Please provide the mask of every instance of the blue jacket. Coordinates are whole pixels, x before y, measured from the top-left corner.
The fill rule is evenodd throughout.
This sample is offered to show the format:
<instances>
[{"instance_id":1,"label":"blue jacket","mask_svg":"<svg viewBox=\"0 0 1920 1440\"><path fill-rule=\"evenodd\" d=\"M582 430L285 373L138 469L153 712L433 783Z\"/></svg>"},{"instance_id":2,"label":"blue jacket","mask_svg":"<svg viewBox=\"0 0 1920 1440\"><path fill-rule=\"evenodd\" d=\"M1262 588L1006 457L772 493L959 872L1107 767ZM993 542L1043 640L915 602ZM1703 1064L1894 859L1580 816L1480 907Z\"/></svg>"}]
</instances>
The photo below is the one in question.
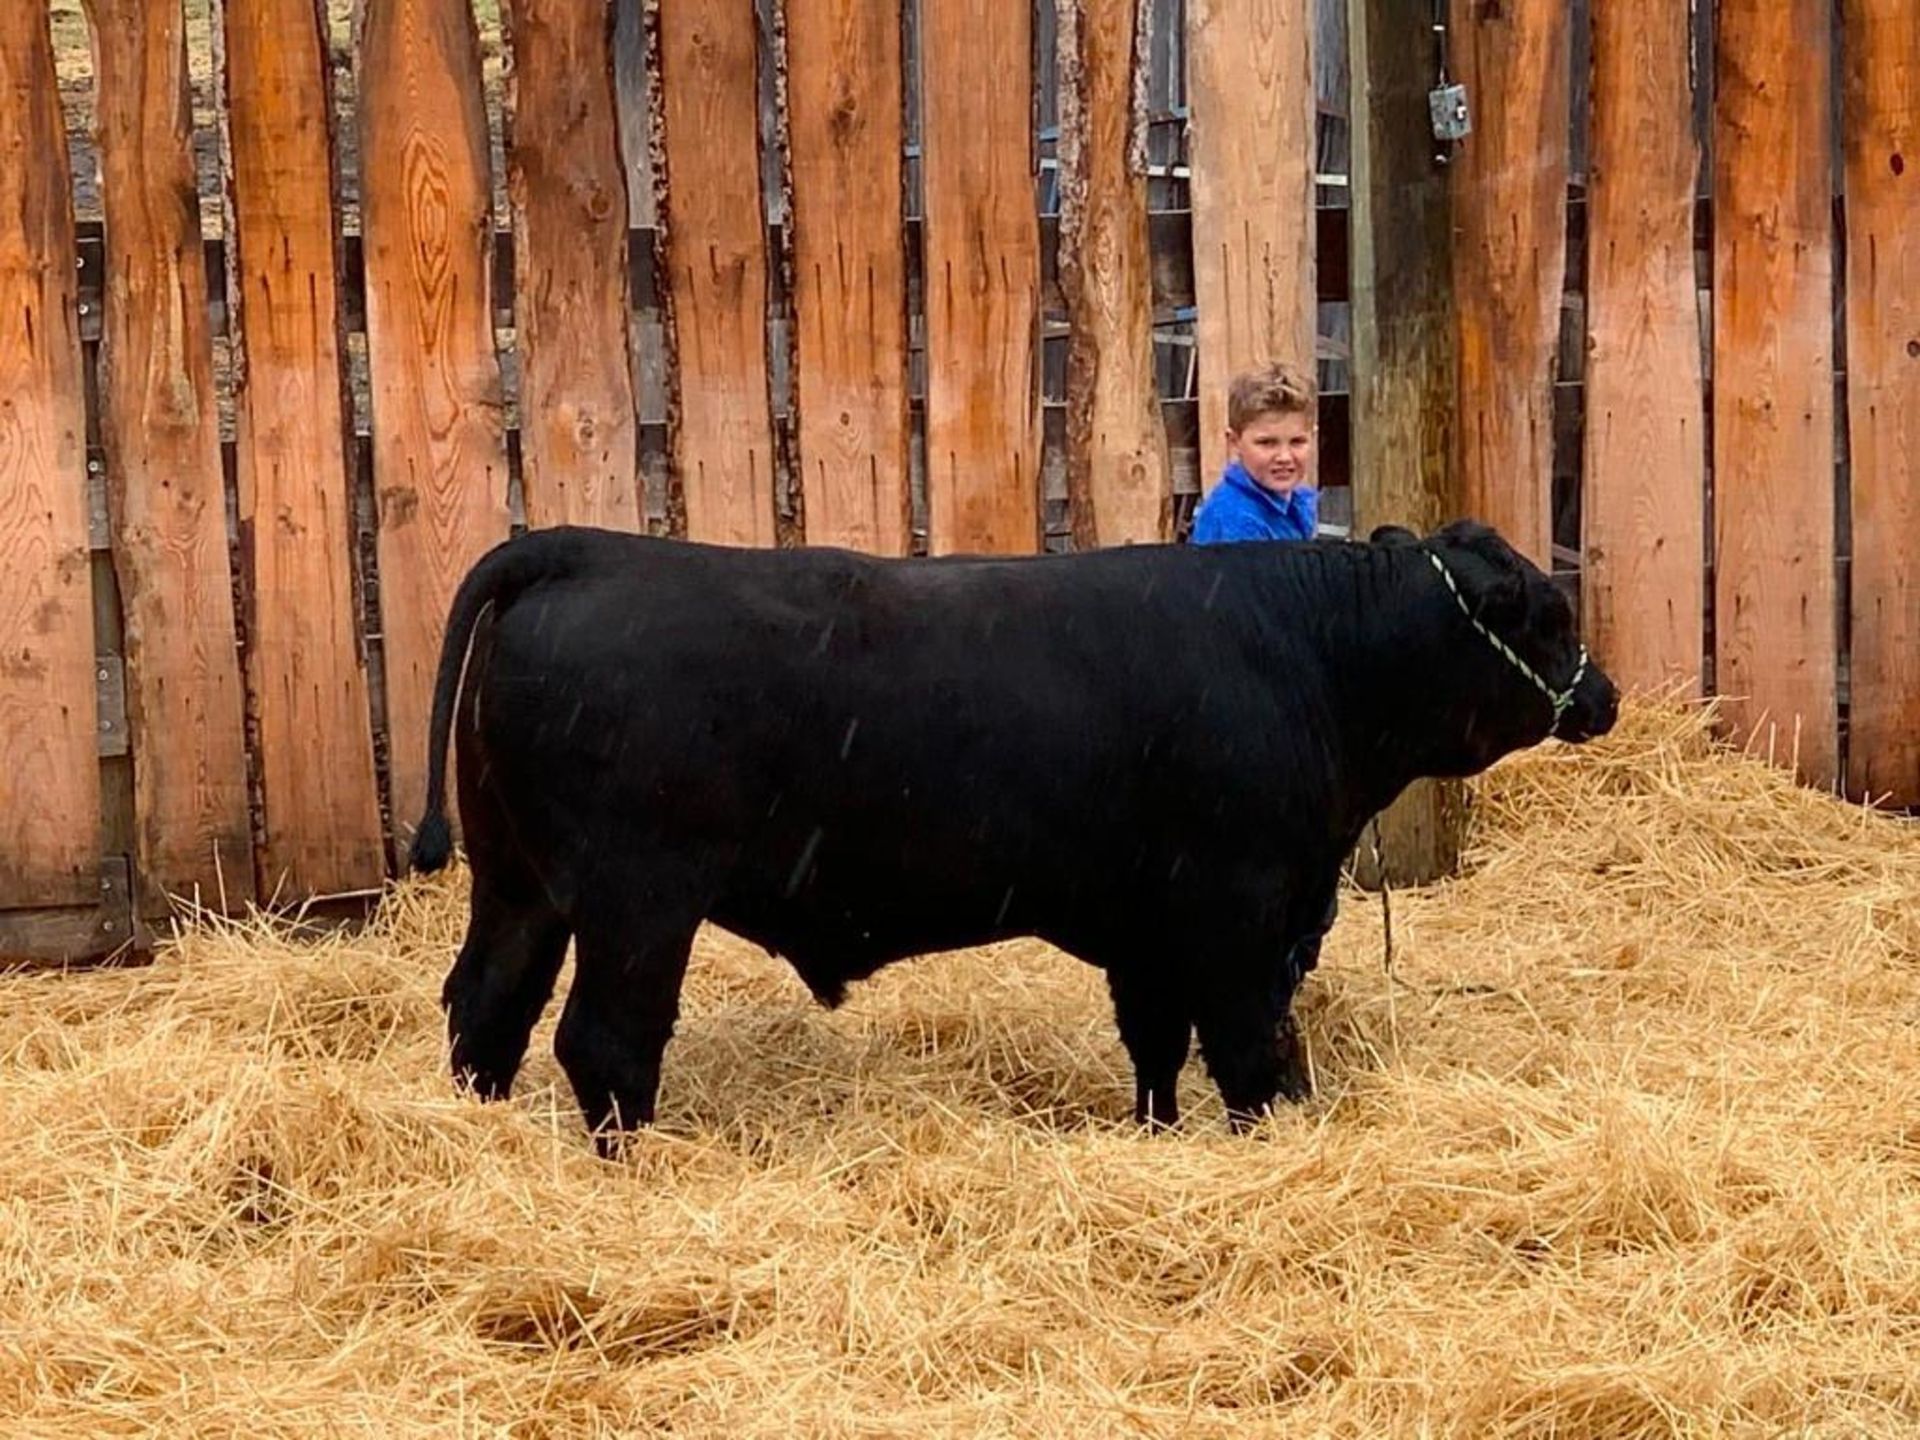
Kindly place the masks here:
<instances>
[{"instance_id":1,"label":"blue jacket","mask_svg":"<svg viewBox=\"0 0 1920 1440\"><path fill-rule=\"evenodd\" d=\"M1190 539L1195 545L1260 540L1308 540L1316 536L1318 490L1299 485L1284 499L1260 487L1237 460L1228 464L1219 483L1203 500L1194 516Z\"/></svg>"}]
</instances>

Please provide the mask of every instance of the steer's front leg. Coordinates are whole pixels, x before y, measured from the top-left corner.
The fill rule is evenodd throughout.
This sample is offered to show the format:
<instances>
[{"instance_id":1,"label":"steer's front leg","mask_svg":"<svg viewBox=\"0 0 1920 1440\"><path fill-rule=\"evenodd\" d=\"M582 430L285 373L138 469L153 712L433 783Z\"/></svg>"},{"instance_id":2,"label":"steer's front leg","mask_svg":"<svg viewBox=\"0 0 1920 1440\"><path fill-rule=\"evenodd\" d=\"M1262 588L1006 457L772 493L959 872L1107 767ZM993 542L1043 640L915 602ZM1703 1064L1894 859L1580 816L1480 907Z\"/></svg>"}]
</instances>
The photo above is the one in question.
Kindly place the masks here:
<instances>
[{"instance_id":1,"label":"steer's front leg","mask_svg":"<svg viewBox=\"0 0 1920 1440\"><path fill-rule=\"evenodd\" d=\"M1277 1093L1281 1098L1294 1103L1302 1103L1312 1098L1313 1092L1310 1072L1306 1062L1304 1047L1290 1003L1277 1019L1274 1029L1277 1067L1276 1071Z\"/></svg>"},{"instance_id":2,"label":"steer's front leg","mask_svg":"<svg viewBox=\"0 0 1920 1440\"><path fill-rule=\"evenodd\" d=\"M1183 996L1167 975L1151 961L1133 961L1108 967L1108 983L1115 1005L1117 1026L1136 1072L1135 1122L1159 1131L1179 1124L1177 1089L1179 1074L1188 1056L1191 1026Z\"/></svg>"},{"instance_id":3,"label":"steer's front leg","mask_svg":"<svg viewBox=\"0 0 1920 1440\"><path fill-rule=\"evenodd\" d=\"M1269 1112L1276 1098L1299 1103L1312 1097L1287 990L1285 1008L1276 1008L1276 986L1248 966L1226 983L1209 987L1195 1020L1202 1056L1225 1104L1230 1128L1240 1134Z\"/></svg>"},{"instance_id":4,"label":"steer's front leg","mask_svg":"<svg viewBox=\"0 0 1920 1440\"><path fill-rule=\"evenodd\" d=\"M1309 973L1317 967L1323 941L1334 925L1338 912L1338 885L1328 888L1324 904L1310 909L1308 913L1315 917L1304 931L1282 945L1284 960L1274 971L1271 979L1272 1001L1276 1015L1284 1021L1289 1011L1293 995Z\"/></svg>"}]
</instances>

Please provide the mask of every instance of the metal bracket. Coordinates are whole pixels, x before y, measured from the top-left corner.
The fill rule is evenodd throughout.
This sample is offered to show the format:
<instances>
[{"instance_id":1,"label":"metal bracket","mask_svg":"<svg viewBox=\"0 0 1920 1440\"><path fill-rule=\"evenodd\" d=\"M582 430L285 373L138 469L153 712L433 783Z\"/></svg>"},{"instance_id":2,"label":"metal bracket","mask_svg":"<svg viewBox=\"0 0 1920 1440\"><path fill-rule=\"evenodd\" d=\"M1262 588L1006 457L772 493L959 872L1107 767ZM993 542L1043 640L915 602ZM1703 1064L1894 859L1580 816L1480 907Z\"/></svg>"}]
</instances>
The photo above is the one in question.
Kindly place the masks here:
<instances>
[{"instance_id":1,"label":"metal bracket","mask_svg":"<svg viewBox=\"0 0 1920 1440\"><path fill-rule=\"evenodd\" d=\"M97 732L97 752L101 757L129 754L130 745L128 727L124 661L119 655L97 655L95 665Z\"/></svg>"},{"instance_id":2,"label":"metal bracket","mask_svg":"<svg viewBox=\"0 0 1920 1440\"><path fill-rule=\"evenodd\" d=\"M87 450L86 469L86 491L90 549L97 552L110 550L111 546L111 519L106 479L105 454L101 447L89 446Z\"/></svg>"},{"instance_id":3,"label":"metal bracket","mask_svg":"<svg viewBox=\"0 0 1920 1440\"><path fill-rule=\"evenodd\" d=\"M98 904L46 909L0 911L0 968L17 965L59 965L91 962L106 957L138 939L133 915L130 866L125 856L108 856L100 862Z\"/></svg>"},{"instance_id":4,"label":"metal bracket","mask_svg":"<svg viewBox=\"0 0 1920 1440\"><path fill-rule=\"evenodd\" d=\"M1471 120L1466 86L1459 83L1444 83L1432 90L1429 95L1430 116L1434 138L1443 145L1461 142L1471 133Z\"/></svg>"}]
</instances>

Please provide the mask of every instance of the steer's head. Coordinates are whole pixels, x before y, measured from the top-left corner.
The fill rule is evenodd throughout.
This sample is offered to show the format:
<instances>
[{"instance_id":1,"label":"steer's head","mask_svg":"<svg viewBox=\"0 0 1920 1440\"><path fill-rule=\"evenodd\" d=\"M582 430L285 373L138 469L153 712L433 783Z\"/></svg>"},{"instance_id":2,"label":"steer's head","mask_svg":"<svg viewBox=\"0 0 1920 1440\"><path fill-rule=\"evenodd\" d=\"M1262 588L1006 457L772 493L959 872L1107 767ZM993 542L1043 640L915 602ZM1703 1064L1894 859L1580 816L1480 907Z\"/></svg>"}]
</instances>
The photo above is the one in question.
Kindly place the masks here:
<instances>
[{"instance_id":1,"label":"steer's head","mask_svg":"<svg viewBox=\"0 0 1920 1440\"><path fill-rule=\"evenodd\" d=\"M1614 683L1584 650L1571 604L1550 578L1487 525L1466 519L1445 526L1423 539L1400 527L1381 526L1370 535L1373 543L1411 549L1409 584L1419 588L1421 614L1432 613L1444 646L1446 690L1465 695L1466 742L1474 768L1550 736L1577 744L1609 732L1618 717L1618 694Z\"/></svg>"}]
</instances>

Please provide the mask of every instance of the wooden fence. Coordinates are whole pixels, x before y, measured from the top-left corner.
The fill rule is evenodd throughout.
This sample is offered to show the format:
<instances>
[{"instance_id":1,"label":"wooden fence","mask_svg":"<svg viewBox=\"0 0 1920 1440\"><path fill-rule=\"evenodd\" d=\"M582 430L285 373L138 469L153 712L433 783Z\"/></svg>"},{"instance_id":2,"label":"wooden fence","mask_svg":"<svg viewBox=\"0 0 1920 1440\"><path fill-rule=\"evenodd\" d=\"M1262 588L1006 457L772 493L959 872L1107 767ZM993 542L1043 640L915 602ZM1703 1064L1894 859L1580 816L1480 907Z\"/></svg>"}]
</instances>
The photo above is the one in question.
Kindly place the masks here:
<instances>
[{"instance_id":1,"label":"wooden fence","mask_svg":"<svg viewBox=\"0 0 1920 1440\"><path fill-rule=\"evenodd\" d=\"M1267 355L1315 356L1323 387L1323 518L1366 525L1478 513L1565 579L1604 662L1631 685L1679 680L1726 697L1729 724L1822 787L1920 805L1920 168L1920 10L1905 0L1610 0L1499 6L1423 0L721 0L83 0L9 0L0 16L0 957L78 958L142 943L175 896L217 906L368 894L389 874L421 802L426 707L442 616L465 566L517 526L581 521L753 545L840 543L885 553L1058 549L1177 537L1220 460L1224 376ZM1458 146L1433 140L1426 94L1443 74L1468 86L1473 132Z\"/></svg>"}]
</instances>

